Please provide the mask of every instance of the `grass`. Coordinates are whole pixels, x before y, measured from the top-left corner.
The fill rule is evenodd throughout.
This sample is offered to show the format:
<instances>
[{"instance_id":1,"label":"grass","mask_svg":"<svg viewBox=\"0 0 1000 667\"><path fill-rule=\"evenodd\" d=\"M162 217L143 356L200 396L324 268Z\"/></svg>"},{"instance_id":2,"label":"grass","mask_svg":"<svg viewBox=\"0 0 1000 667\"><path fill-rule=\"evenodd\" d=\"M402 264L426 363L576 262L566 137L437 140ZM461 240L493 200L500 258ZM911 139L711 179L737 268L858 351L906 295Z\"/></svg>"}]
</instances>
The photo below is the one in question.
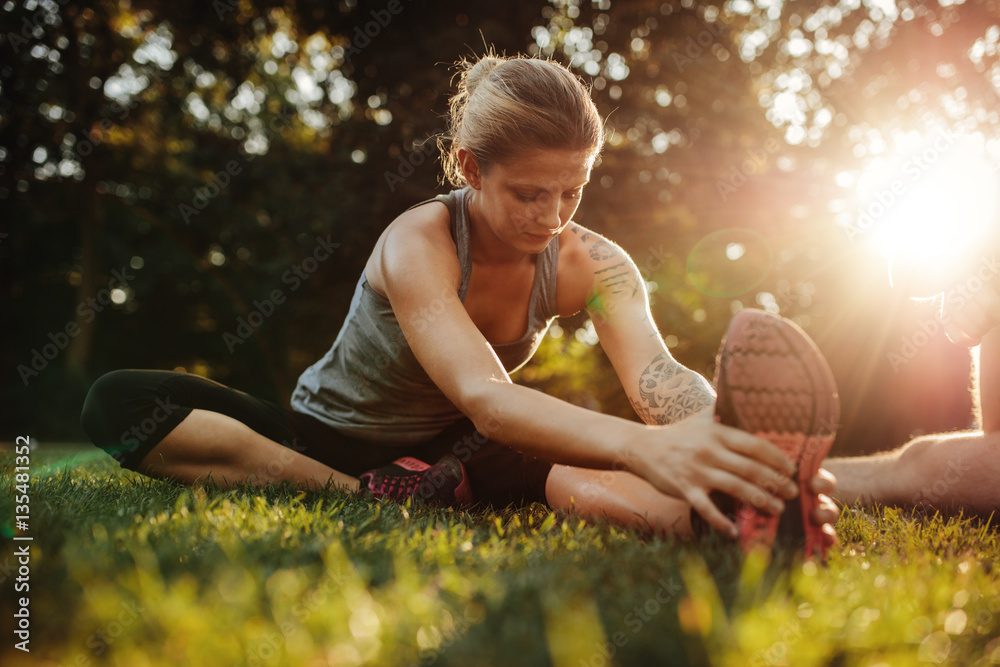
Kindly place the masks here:
<instances>
[{"instance_id":1,"label":"grass","mask_svg":"<svg viewBox=\"0 0 1000 667\"><path fill-rule=\"evenodd\" d=\"M400 506L338 492L304 492L291 487L194 490L125 472L98 450L44 451L32 453L30 586L31 654L15 650L11 633L5 632L0 658L2 665L349 665L555 665L559 667L672 664L751 665L825 665L1000 664L1000 544L994 527L977 519L921 515L889 509L845 513L838 525L842 543L824 566L779 555L780 566L760 552L743 559L732 545L712 536L696 542L645 539L610 525L559 516L538 505L521 511L469 512ZM5 536L0 551L0 612L7 627L14 611L12 594L17 568L10 526L14 513L13 455L0 451L0 522Z\"/></svg>"}]
</instances>

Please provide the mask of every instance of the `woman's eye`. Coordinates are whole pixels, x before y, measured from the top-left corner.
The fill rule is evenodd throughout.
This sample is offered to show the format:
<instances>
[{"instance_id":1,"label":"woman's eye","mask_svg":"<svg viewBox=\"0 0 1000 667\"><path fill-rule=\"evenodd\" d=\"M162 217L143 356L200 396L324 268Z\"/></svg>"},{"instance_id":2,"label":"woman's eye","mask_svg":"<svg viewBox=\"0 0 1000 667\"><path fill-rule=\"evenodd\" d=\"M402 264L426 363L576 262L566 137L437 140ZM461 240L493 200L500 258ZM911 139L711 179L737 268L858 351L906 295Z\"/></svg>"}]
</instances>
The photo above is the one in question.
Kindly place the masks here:
<instances>
[{"instance_id":1,"label":"woman's eye","mask_svg":"<svg viewBox=\"0 0 1000 667\"><path fill-rule=\"evenodd\" d=\"M582 196L582 191L573 191L575 192L570 192L565 195L568 199L578 199Z\"/></svg>"},{"instance_id":2,"label":"woman's eye","mask_svg":"<svg viewBox=\"0 0 1000 667\"><path fill-rule=\"evenodd\" d=\"M521 201L527 203L533 202L537 200L537 196L531 196L527 195L517 194L517 198Z\"/></svg>"}]
</instances>

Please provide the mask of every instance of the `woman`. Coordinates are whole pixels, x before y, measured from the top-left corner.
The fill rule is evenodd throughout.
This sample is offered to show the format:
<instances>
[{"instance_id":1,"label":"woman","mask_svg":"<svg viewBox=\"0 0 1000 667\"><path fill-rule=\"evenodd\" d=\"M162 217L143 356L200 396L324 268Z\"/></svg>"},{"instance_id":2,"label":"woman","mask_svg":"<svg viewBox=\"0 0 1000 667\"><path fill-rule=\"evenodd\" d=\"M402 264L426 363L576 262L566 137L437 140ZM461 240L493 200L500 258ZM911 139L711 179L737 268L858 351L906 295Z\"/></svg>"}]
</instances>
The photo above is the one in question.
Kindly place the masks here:
<instances>
[{"instance_id":1,"label":"woman","mask_svg":"<svg viewBox=\"0 0 1000 667\"><path fill-rule=\"evenodd\" d=\"M360 278L347 318L329 353L303 373L286 409L203 378L160 371L119 370L99 378L85 401L82 422L93 442L117 456L124 466L151 476L194 484L211 476L215 483L289 481L320 488L329 483L400 499L417 493L445 503L486 502L498 505L536 501L662 532L691 533L691 507L711 526L735 535L736 525L709 499L718 490L774 515L799 489L789 478L797 468L773 443L713 420L714 392L706 380L673 360L652 322L643 280L631 259L617 246L571 221L605 136L601 120L584 85L563 66L537 59L485 57L464 67L457 94L451 99L449 132L441 142L446 176L460 189L402 213L381 235ZM587 308L604 348L644 424L592 412L511 382L508 373L530 358L554 316L570 315ZM817 525L836 519L836 510L823 505L810 517ZM811 492L832 492L832 478L818 477Z\"/></svg>"}]
</instances>

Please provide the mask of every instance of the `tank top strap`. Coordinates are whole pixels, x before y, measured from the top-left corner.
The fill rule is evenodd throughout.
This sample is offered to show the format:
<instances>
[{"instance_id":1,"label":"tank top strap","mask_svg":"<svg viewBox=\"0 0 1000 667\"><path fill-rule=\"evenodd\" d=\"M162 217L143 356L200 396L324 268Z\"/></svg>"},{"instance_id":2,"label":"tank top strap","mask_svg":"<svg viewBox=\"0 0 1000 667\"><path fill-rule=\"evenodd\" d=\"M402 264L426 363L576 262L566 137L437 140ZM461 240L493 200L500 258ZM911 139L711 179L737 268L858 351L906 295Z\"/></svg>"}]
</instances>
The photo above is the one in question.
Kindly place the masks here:
<instances>
[{"instance_id":1,"label":"tank top strap","mask_svg":"<svg viewBox=\"0 0 1000 667\"><path fill-rule=\"evenodd\" d=\"M457 191L453 191L446 194L440 194L432 198L424 200L412 205L406 209L407 211L429 203L439 201L445 204L453 220L456 203L455 200L455 195Z\"/></svg>"},{"instance_id":2,"label":"tank top strap","mask_svg":"<svg viewBox=\"0 0 1000 667\"><path fill-rule=\"evenodd\" d=\"M461 279L458 294L460 301L464 304L470 282L472 267L470 244L470 224L468 216L468 203L469 187L450 192L453 202L453 206L450 210L452 235L455 242L461 271Z\"/></svg>"},{"instance_id":3,"label":"tank top strap","mask_svg":"<svg viewBox=\"0 0 1000 667\"><path fill-rule=\"evenodd\" d=\"M539 287L540 311L542 321L547 321L558 316L557 291L558 261L560 236L555 236L539 258L539 264L535 270L540 273Z\"/></svg>"},{"instance_id":4,"label":"tank top strap","mask_svg":"<svg viewBox=\"0 0 1000 667\"><path fill-rule=\"evenodd\" d=\"M454 190L446 194L442 194L410 206L407 210L432 202L440 202L445 204L449 213L451 235L456 246L461 272L461 279L458 294L460 301L464 303L471 275L472 264L470 258L470 236L467 212L467 203L468 187L460 190Z\"/></svg>"}]
</instances>

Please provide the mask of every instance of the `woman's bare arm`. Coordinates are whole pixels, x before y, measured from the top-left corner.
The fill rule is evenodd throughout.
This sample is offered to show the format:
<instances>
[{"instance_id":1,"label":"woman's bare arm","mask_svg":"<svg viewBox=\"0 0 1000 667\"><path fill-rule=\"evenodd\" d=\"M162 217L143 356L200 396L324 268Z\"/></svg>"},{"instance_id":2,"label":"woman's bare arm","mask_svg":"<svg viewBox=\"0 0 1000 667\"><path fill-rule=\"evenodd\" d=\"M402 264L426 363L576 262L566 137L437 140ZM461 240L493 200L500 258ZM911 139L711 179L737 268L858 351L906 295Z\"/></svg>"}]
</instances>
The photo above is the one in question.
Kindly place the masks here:
<instances>
[{"instance_id":1,"label":"woman's bare arm","mask_svg":"<svg viewBox=\"0 0 1000 667\"><path fill-rule=\"evenodd\" d=\"M587 410L529 388L513 384L492 349L457 298L440 299L440 295L457 293L459 270L453 244L445 226L400 224L383 238L379 266L384 287L412 351L435 384L485 435L526 453L558 463L583 467L631 470L665 493L688 500L712 525L727 531L732 523L710 502L708 494L715 489L747 500L765 490L762 486L779 472L789 475L794 467L774 445L749 434L713 423L710 418L689 420L667 427L645 425ZM418 326L422 314L433 299L438 299L434 327ZM705 382L699 403L703 412L712 393ZM649 358L636 373L636 381L653 359ZM791 482L783 492L789 498L796 492Z\"/></svg>"}]
</instances>

